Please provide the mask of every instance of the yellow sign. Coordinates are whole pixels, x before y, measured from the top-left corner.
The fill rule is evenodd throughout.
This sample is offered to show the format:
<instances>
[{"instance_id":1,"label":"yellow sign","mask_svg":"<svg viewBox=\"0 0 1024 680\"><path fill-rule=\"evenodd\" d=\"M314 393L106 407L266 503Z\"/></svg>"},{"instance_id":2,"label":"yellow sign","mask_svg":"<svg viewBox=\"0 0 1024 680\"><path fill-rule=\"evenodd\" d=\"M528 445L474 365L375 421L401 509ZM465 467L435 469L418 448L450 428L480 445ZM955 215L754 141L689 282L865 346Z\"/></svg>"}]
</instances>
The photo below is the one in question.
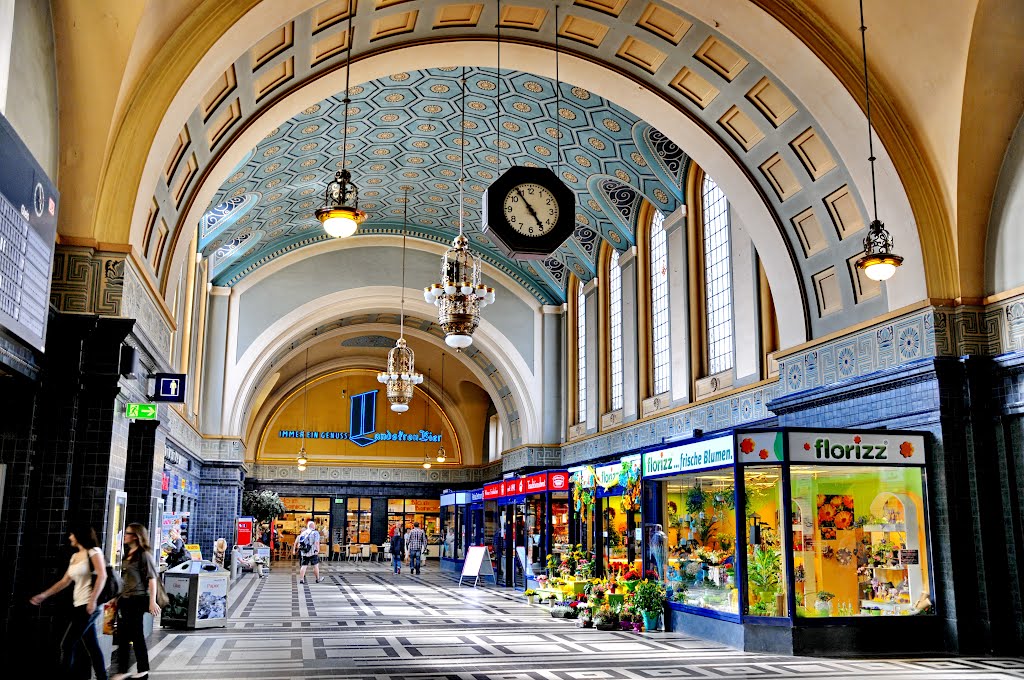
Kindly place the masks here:
<instances>
[{"instance_id":1,"label":"yellow sign","mask_svg":"<svg viewBox=\"0 0 1024 680\"><path fill-rule=\"evenodd\" d=\"M196 560L202 560L201 548L199 544L186 544L185 547L190 553L191 559Z\"/></svg>"}]
</instances>

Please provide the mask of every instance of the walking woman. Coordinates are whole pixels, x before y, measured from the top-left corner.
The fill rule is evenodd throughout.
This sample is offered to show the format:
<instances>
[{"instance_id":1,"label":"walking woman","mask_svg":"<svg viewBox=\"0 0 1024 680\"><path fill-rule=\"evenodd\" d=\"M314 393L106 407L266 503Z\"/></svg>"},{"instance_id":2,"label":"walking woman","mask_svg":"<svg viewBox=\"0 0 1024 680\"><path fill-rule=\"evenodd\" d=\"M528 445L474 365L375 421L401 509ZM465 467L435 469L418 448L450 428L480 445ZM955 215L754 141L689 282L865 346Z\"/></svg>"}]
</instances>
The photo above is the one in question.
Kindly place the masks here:
<instances>
[{"instance_id":1,"label":"walking woman","mask_svg":"<svg viewBox=\"0 0 1024 680\"><path fill-rule=\"evenodd\" d=\"M144 615L147 611L156 616L160 611L157 602L157 568L152 554L147 529L140 523L130 523L124 531L126 555L122 563L123 591L118 603L120 620L118 626L116 659L118 672L111 680L121 680L125 678L148 678L150 667L146 640L143 624ZM133 646L137 663L137 672L129 677L127 673L129 666L129 645Z\"/></svg>"},{"instance_id":2,"label":"walking woman","mask_svg":"<svg viewBox=\"0 0 1024 680\"><path fill-rule=\"evenodd\" d=\"M102 551L98 546L95 530L89 525L76 525L69 530L68 538L70 545L75 549L66 572L60 580L49 588L31 598L31 604L38 605L51 596L73 584L73 611L67 628L62 640L60 662L65 675L70 675L80 643L84 646L90 657L95 675L98 680L107 680L104 658L99 646L95 623L103 609L97 598L106 581L106 567ZM95 584L92 578L95 572Z\"/></svg>"}]
</instances>

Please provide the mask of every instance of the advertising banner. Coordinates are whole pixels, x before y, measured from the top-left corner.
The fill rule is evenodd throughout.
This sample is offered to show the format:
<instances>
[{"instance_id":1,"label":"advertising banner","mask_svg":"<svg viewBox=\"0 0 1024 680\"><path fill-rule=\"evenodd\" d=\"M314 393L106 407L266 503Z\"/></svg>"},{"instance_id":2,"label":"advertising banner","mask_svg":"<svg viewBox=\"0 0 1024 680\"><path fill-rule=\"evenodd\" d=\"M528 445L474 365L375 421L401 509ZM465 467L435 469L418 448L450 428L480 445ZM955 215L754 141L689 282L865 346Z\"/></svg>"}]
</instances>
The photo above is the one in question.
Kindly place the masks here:
<instances>
[{"instance_id":1,"label":"advertising banner","mask_svg":"<svg viewBox=\"0 0 1024 680\"><path fill-rule=\"evenodd\" d=\"M495 483L487 484L483 487L483 496L484 500L495 500L502 497L503 483L499 482Z\"/></svg>"},{"instance_id":2,"label":"advertising banner","mask_svg":"<svg viewBox=\"0 0 1024 680\"><path fill-rule=\"evenodd\" d=\"M730 465L734 463L733 438L730 434L711 439L679 445L662 450L644 454L644 478L650 478Z\"/></svg>"},{"instance_id":3,"label":"advertising banner","mask_svg":"<svg viewBox=\"0 0 1024 680\"><path fill-rule=\"evenodd\" d=\"M248 545L253 542L254 521L254 517L239 517L236 521L236 537L235 544L240 545Z\"/></svg>"},{"instance_id":4,"label":"advertising banner","mask_svg":"<svg viewBox=\"0 0 1024 680\"><path fill-rule=\"evenodd\" d=\"M225 571L220 571L215 573L202 575L199 580L196 616L197 621L226 620L228 584L229 573Z\"/></svg>"},{"instance_id":5,"label":"advertising banner","mask_svg":"<svg viewBox=\"0 0 1024 680\"><path fill-rule=\"evenodd\" d=\"M550 472L548 476L548 487L550 491L567 491L569 487L569 473L566 471L557 471L555 472Z\"/></svg>"}]
</instances>

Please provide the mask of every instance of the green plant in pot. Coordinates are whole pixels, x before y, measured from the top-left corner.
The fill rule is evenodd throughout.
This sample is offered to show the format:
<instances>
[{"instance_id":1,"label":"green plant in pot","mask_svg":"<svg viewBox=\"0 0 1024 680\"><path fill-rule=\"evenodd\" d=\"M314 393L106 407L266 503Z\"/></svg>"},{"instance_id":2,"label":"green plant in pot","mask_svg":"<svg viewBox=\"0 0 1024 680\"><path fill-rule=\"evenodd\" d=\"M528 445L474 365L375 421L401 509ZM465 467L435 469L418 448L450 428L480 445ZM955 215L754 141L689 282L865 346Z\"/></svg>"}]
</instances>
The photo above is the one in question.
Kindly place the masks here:
<instances>
[{"instance_id":1,"label":"green plant in pot","mask_svg":"<svg viewBox=\"0 0 1024 680\"><path fill-rule=\"evenodd\" d=\"M619 622L618 613L607 604L603 604L593 613L593 620L594 626L600 630L613 630L619 627Z\"/></svg>"},{"instance_id":2,"label":"green plant in pot","mask_svg":"<svg viewBox=\"0 0 1024 680\"><path fill-rule=\"evenodd\" d=\"M697 485L695 485L687 491L686 498L686 504L687 510L691 515L695 516L703 512L707 499L707 494Z\"/></svg>"},{"instance_id":3,"label":"green plant in pot","mask_svg":"<svg viewBox=\"0 0 1024 680\"><path fill-rule=\"evenodd\" d=\"M776 597L781 591L781 582L782 574L781 555L777 551L757 546L748 565L748 580L756 597L756 601L749 610L752 615L769 616L774 615L776 611Z\"/></svg>"},{"instance_id":4,"label":"green plant in pot","mask_svg":"<svg viewBox=\"0 0 1024 680\"><path fill-rule=\"evenodd\" d=\"M831 602L835 597L834 593L827 591L818 591L815 605L815 609L823 616L831 616Z\"/></svg>"},{"instance_id":5,"label":"green plant in pot","mask_svg":"<svg viewBox=\"0 0 1024 680\"><path fill-rule=\"evenodd\" d=\"M657 629L658 618L663 610L666 594L665 589L660 582L644 579L637 584L633 592L633 607L642 614L645 629L649 631Z\"/></svg>"},{"instance_id":6,"label":"green plant in pot","mask_svg":"<svg viewBox=\"0 0 1024 680\"><path fill-rule=\"evenodd\" d=\"M531 589L527 589L524 594L529 604L534 604L537 594L535 590Z\"/></svg>"}]
</instances>

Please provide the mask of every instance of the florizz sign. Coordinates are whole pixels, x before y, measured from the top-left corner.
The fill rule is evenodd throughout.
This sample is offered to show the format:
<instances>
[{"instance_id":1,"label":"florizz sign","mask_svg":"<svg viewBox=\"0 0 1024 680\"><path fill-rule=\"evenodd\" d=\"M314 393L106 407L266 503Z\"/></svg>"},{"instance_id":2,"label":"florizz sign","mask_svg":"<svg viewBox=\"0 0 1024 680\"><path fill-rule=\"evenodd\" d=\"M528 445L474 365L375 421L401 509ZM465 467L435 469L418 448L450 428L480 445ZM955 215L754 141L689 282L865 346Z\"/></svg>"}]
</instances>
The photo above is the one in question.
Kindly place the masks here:
<instances>
[{"instance_id":1,"label":"florizz sign","mask_svg":"<svg viewBox=\"0 0 1024 680\"><path fill-rule=\"evenodd\" d=\"M910 435L897 432L851 433L821 432L789 432L789 457L792 462L802 462L874 465L924 465L926 461L924 436Z\"/></svg>"},{"instance_id":2,"label":"florizz sign","mask_svg":"<svg viewBox=\"0 0 1024 680\"><path fill-rule=\"evenodd\" d=\"M644 454L644 477L648 478L676 474L683 472L731 465L734 459L733 436L728 435L712 439L690 443Z\"/></svg>"}]
</instances>

